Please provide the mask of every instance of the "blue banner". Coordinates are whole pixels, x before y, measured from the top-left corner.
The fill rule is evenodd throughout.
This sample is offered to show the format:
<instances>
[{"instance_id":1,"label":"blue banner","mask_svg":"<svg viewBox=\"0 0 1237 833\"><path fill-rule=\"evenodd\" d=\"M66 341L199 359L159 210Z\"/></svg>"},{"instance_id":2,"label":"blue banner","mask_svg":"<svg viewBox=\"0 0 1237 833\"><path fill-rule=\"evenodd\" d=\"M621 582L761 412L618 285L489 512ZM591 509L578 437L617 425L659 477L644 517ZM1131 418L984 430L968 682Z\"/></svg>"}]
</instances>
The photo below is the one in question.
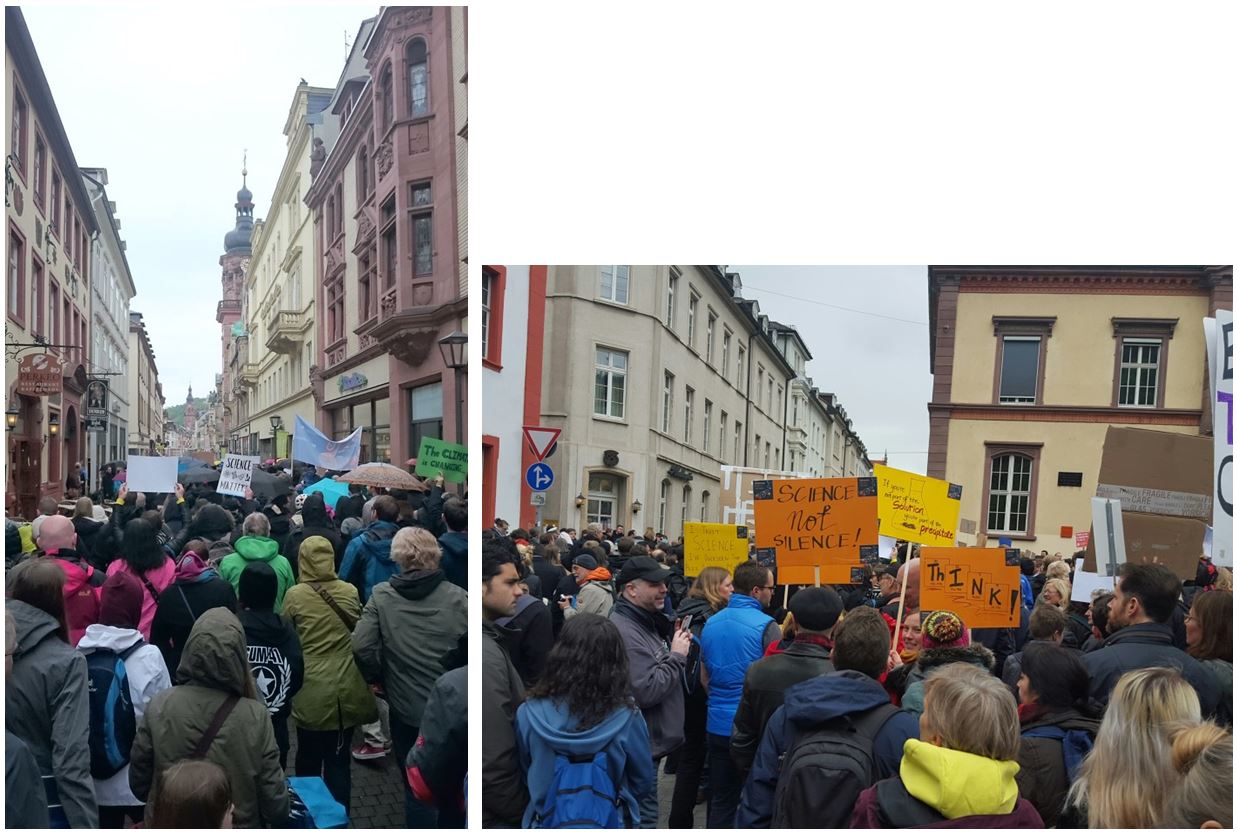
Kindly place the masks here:
<instances>
[{"instance_id":1,"label":"blue banner","mask_svg":"<svg viewBox=\"0 0 1237 833\"><path fill-rule=\"evenodd\" d=\"M332 441L298 415L295 420L292 448L292 459L333 470L348 471L358 466L362 429L358 428L343 440Z\"/></svg>"}]
</instances>

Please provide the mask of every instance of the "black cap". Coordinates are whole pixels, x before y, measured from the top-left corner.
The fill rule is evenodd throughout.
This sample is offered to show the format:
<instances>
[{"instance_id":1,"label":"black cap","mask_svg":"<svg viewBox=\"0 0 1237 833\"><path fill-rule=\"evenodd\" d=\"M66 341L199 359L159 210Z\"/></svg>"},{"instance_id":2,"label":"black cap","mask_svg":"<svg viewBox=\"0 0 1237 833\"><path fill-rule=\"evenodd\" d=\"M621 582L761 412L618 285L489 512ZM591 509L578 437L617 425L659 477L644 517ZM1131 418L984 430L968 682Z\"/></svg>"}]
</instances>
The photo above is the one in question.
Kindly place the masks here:
<instances>
[{"instance_id":1,"label":"black cap","mask_svg":"<svg viewBox=\"0 0 1237 833\"><path fill-rule=\"evenodd\" d=\"M798 626L810 631L826 631L836 623L843 609L843 603L838 593L829 587L813 587L800 590L790 599L789 608Z\"/></svg>"},{"instance_id":2,"label":"black cap","mask_svg":"<svg viewBox=\"0 0 1237 833\"><path fill-rule=\"evenodd\" d=\"M635 556L627 560L619 574L617 581L618 585L624 585L633 579L643 579L652 583L661 583L666 581L672 572L669 568L660 564L653 558L649 556Z\"/></svg>"},{"instance_id":3,"label":"black cap","mask_svg":"<svg viewBox=\"0 0 1237 833\"><path fill-rule=\"evenodd\" d=\"M582 553L573 560L572 565L581 567L591 571L597 568L597 561L593 556L587 553Z\"/></svg>"}]
</instances>

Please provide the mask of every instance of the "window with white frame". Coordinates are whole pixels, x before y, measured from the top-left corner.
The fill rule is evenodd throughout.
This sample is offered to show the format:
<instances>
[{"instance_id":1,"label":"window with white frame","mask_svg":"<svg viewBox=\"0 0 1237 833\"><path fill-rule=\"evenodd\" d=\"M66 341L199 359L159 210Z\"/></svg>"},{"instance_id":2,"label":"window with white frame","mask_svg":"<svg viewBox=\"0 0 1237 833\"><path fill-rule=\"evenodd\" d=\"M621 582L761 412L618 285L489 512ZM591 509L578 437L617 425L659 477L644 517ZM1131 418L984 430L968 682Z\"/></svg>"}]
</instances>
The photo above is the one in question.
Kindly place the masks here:
<instances>
[{"instance_id":1,"label":"window with white frame","mask_svg":"<svg viewBox=\"0 0 1237 833\"><path fill-rule=\"evenodd\" d=\"M680 532L681 536L688 520L688 515L691 496L691 487L685 484L682 489L681 521Z\"/></svg>"},{"instance_id":2,"label":"window with white frame","mask_svg":"<svg viewBox=\"0 0 1237 833\"><path fill-rule=\"evenodd\" d=\"M707 490L702 492L701 498L700 515L700 523L708 522L709 516L709 502L710 494Z\"/></svg>"},{"instance_id":3,"label":"window with white frame","mask_svg":"<svg viewBox=\"0 0 1237 833\"><path fill-rule=\"evenodd\" d=\"M728 328L723 328L721 362L721 371L723 378L728 377L729 369L729 359L732 334Z\"/></svg>"},{"instance_id":4,"label":"window with white frame","mask_svg":"<svg viewBox=\"0 0 1237 833\"><path fill-rule=\"evenodd\" d=\"M1027 533L1031 495L1032 460L1029 456L1015 453L999 454L991 459L987 527L989 533Z\"/></svg>"},{"instance_id":5,"label":"window with white frame","mask_svg":"<svg viewBox=\"0 0 1237 833\"><path fill-rule=\"evenodd\" d=\"M624 417L625 390L628 356L626 352L598 347L596 351L595 370L595 395L594 414L620 419Z\"/></svg>"},{"instance_id":6,"label":"window with white frame","mask_svg":"<svg viewBox=\"0 0 1237 833\"><path fill-rule=\"evenodd\" d=\"M620 304L628 304L629 282L629 266L602 266L600 280L600 298Z\"/></svg>"},{"instance_id":7,"label":"window with white frame","mask_svg":"<svg viewBox=\"0 0 1237 833\"><path fill-rule=\"evenodd\" d=\"M680 273L671 266L668 278L666 299L665 320L665 326L669 329L673 330L674 324L675 302Z\"/></svg>"},{"instance_id":8,"label":"window with white frame","mask_svg":"<svg viewBox=\"0 0 1237 833\"><path fill-rule=\"evenodd\" d=\"M660 490L659 503L659 516L657 532L664 532L666 526L668 502L668 498L670 487L670 481L667 479L663 479Z\"/></svg>"},{"instance_id":9,"label":"window with white frame","mask_svg":"<svg viewBox=\"0 0 1237 833\"><path fill-rule=\"evenodd\" d=\"M711 429L710 431L713 403L706 398L704 402L703 419L704 429L702 437L703 441L703 452L707 453L709 452Z\"/></svg>"},{"instance_id":10,"label":"window with white frame","mask_svg":"<svg viewBox=\"0 0 1237 833\"><path fill-rule=\"evenodd\" d=\"M742 463L742 422L736 419L734 425L734 455L733 464L738 465Z\"/></svg>"},{"instance_id":11,"label":"window with white frame","mask_svg":"<svg viewBox=\"0 0 1237 833\"><path fill-rule=\"evenodd\" d=\"M671 429L671 424L673 404L673 396L674 374L668 371L664 372L662 407L662 429L663 433L669 434Z\"/></svg>"},{"instance_id":12,"label":"window with white frame","mask_svg":"<svg viewBox=\"0 0 1237 833\"><path fill-rule=\"evenodd\" d=\"M720 413L719 440L718 445L718 455L719 459L724 459L724 452L726 445L727 434L726 433L728 417L727 413L723 409Z\"/></svg>"},{"instance_id":13,"label":"window with white frame","mask_svg":"<svg viewBox=\"0 0 1237 833\"><path fill-rule=\"evenodd\" d=\"M1161 370L1160 363L1161 359L1162 343L1159 339L1125 338L1122 339L1118 406L1154 407L1159 404L1157 400Z\"/></svg>"},{"instance_id":14,"label":"window with white frame","mask_svg":"<svg viewBox=\"0 0 1237 833\"><path fill-rule=\"evenodd\" d=\"M586 511L587 523L598 523L605 529L613 528L615 520L615 508L617 501L617 486L614 476L602 473L595 473L589 475L589 486Z\"/></svg>"},{"instance_id":15,"label":"window with white frame","mask_svg":"<svg viewBox=\"0 0 1237 833\"><path fill-rule=\"evenodd\" d=\"M758 363L758 368L756 377L757 383L755 401L759 407L764 398L764 374L765 376L763 365Z\"/></svg>"},{"instance_id":16,"label":"window with white frame","mask_svg":"<svg viewBox=\"0 0 1237 833\"><path fill-rule=\"evenodd\" d=\"M1000 404L1034 404L1037 400L1041 339L1036 336L1005 336L1003 339L999 399Z\"/></svg>"},{"instance_id":17,"label":"window with white frame","mask_svg":"<svg viewBox=\"0 0 1237 833\"><path fill-rule=\"evenodd\" d=\"M486 358L489 354L488 349L490 314L490 301L493 281L494 277L491 273L483 271L481 293L481 355Z\"/></svg>"},{"instance_id":18,"label":"window with white frame","mask_svg":"<svg viewBox=\"0 0 1237 833\"><path fill-rule=\"evenodd\" d=\"M744 345L740 344L737 349L737 359L736 388L746 394L745 376L746 370L745 366L746 352Z\"/></svg>"},{"instance_id":19,"label":"window with white frame","mask_svg":"<svg viewBox=\"0 0 1237 833\"><path fill-rule=\"evenodd\" d=\"M708 315L706 332L705 357L708 364L712 365L713 361L713 350L714 338L717 316L710 310Z\"/></svg>"},{"instance_id":20,"label":"window with white frame","mask_svg":"<svg viewBox=\"0 0 1237 833\"><path fill-rule=\"evenodd\" d=\"M691 444L692 423L694 404L694 390L690 386L686 387L685 400L684 443Z\"/></svg>"},{"instance_id":21,"label":"window with white frame","mask_svg":"<svg viewBox=\"0 0 1237 833\"><path fill-rule=\"evenodd\" d=\"M688 325L687 342L690 347L695 348L695 330L698 306L699 304L699 296L692 292L689 299L688 316Z\"/></svg>"}]
</instances>

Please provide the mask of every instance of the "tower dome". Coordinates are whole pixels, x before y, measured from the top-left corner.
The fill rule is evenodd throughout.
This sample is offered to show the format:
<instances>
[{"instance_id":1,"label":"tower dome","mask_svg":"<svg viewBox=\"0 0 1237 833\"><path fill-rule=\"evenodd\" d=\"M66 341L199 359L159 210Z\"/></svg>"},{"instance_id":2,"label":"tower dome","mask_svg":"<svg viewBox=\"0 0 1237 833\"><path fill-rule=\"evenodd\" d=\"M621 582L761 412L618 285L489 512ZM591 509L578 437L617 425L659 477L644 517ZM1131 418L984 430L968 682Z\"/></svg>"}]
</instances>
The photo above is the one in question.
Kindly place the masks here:
<instances>
[{"instance_id":1,"label":"tower dome","mask_svg":"<svg viewBox=\"0 0 1237 833\"><path fill-rule=\"evenodd\" d=\"M237 192L236 213L236 227L225 235L225 250L228 254L249 250L251 246L251 237L253 226L253 209L252 194L247 187L247 164L242 170L242 188Z\"/></svg>"}]
</instances>

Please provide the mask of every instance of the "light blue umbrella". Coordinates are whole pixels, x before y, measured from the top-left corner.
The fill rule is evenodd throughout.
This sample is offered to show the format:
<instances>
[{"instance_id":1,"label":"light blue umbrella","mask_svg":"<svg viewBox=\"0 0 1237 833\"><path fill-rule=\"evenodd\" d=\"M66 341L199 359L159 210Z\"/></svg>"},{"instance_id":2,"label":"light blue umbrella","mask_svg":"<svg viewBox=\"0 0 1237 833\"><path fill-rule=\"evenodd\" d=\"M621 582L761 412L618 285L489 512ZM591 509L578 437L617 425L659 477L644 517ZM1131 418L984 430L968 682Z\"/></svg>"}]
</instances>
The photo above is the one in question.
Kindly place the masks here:
<instances>
[{"instance_id":1,"label":"light blue umbrella","mask_svg":"<svg viewBox=\"0 0 1237 833\"><path fill-rule=\"evenodd\" d=\"M318 492L322 493L326 505L333 509L340 498L349 496L349 484L326 478L306 488L303 493L307 495Z\"/></svg>"}]
</instances>

